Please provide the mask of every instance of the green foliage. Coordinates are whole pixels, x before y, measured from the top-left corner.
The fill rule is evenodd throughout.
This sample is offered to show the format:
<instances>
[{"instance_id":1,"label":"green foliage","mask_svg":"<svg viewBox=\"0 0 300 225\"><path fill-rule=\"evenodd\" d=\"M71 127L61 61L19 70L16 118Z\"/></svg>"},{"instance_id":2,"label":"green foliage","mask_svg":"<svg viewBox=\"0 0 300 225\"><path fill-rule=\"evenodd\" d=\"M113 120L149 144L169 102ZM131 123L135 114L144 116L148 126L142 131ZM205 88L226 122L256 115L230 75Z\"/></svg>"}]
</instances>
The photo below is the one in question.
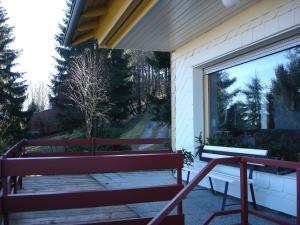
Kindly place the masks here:
<instances>
[{"instance_id":1,"label":"green foliage","mask_svg":"<svg viewBox=\"0 0 300 225\"><path fill-rule=\"evenodd\" d=\"M300 130L285 130L279 129L273 130L261 130L255 133L253 138L246 135L236 137L232 136L225 132L221 132L213 136L208 138L204 143L202 140L202 135L200 134L196 139L197 143L199 143L199 146L197 146L196 156L201 155L204 145L211 145L229 147L249 148L258 149L264 149L268 150L268 157L282 160L291 161L299 161L299 157L300 149L299 151L300 141L299 137L300 135Z\"/></svg>"},{"instance_id":2,"label":"green foliage","mask_svg":"<svg viewBox=\"0 0 300 225\"><path fill-rule=\"evenodd\" d=\"M159 70L167 68L170 68L170 53L168 52L154 52L153 55L153 57L149 57L147 58L147 62L151 65L156 69Z\"/></svg>"},{"instance_id":3,"label":"green foliage","mask_svg":"<svg viewBox=\"0 0 300 225\"><path fill-rule=\"evenodd\" d=\"M227 109L231 102L232 102L232 98L238 94L240 90L235 90L231 92L229 92L226 90L236 82L236 78L234 78L230 79L227 73L222 72L218 72L217 77L218 75L217 86L217 105L218 103L217 112L219 124L218 126L220 130L228 130L228 126L229 124L227 118Z\"/></svg>"},{"instance_id":4,"label":"green foliage","mask_svg":"<svg viewBox=\"0 0 300 225\"><path fill-rule=\"evenodd\" d=\"M12 49L10 46L14 39L12 31L12 27L8 26L7 21L8 20L5 9L4 10L1 6L0 11L0 62L1 66L0 71L0 145L3 146L7 144L11 144L15 142L24 137L25 133L25 128L30 116L29 113L22 110L24 101L26 100L26 93L27 86L23 78L23 73L14 71L15 61L19 57L20 51Z\"/></svg>"},{"instance_id":5,"label":"green foliage","mask_svg":"<svg viewBox=\"0 0 300 225\"><path fill-rule=\"evenodd\" d=\"M299 137L300 135L300 131L298 130L287 130L278 129L274 130L264 130L258 131L255 135L255 140L257 149L258 148L270 150L268 152L268 156L270 157L288 161L299 161L299 157L300 149L299 151L300 141Z\"/></svg>"},{"instance_id":6,"label":"green foliage","mask_svg":"<svg viewBox=\"0 0 300 225\"><path fill-rule=\"evenodd\" d=\"M171 93L170 86L171 82L170 75L170 53L166 52L154 52L152 57L147 58L147 62L155 69L162 73L165 79L165 85L164 90L155 90L150 94L147 96L148 106L149 111L153 116L153 120L156 121L170 125L171 123Z\"/></svg>"},{"instance_id":7,"label":"green foliage","mask_svg":"<svg viewBox=\"0 0 300 225\"><path fill-rule=\"evenodd\" d=\"M37 104L33 101L29 104L28 108L28 112L30 112L32 114L38 110L38 108Z\"/></svg>"},{"instance_id":8,"label":"green foliage","mask_svg":"<svg viewBox=\"0 0 300 225\"><path fill-rule=\"evenodd\" d=\"M183 148L182 148L181 152L182 151L184 155L184 165L189 166L193 166L194 161L194 157L192 153Z\"/></svg>"},{"instance_id":9,"label":"green foliage","mask_svg":"<svg viewBox=\"0 0 300 225\"><path fill-rule=\"evenodd\" d=\"M201 131L199 135L200 136L195 137L196 139L197 144L198 142L198 146L196 148L196 152L195 156L199 156L201 155L204 148L204 144L205 145L203 140L202 133Z\"/></svg>"},{"instance_id":10,"label":"green foliage","mask_svg":"<svg viewBox=\"0 0 300 225\"><path fill-rule=\"evenodd\" d=\"M109 101L111 108L109 114L111 123L115 125L120 125L122 121L128 118L133 112L131 104L133 98L132 91L132 82L130 81L131 71L129 64L129 56L124 50L114 49L109 51L107 60L109 68L110 74L109 79L110 77L109 86Z\"/></svg>"},{"instance_id":11,"label":"green foliage","mask_svg":"<svg viewBox=\"0 0 300 225\"><path fill-rule=\"evenodd\" d=\"M171 102L169 98L162 98L156 97L153 93L152 95L148 95L148 99L147 97L148 103L148 109L149 111L153 116L152 120L155 121L162 123L165 123L169 125L171 124Z\"/></svg>"},{"instance_id":12,"label":"green foliage","mask_svg":"<svg viewBox=\"0 0 300 225\"><path fill-rule=\"evenodd\" d=\"M275 69L276 80L273 81L273 86L272 91L276 97L276 100L287 106L290 111L296 111L294 110L300 111L300 95L299 91L300 83L300 49L299 47L291 51L288 57L290 61L287 66L281 65L277 66L276 71Z\"/></svg>"},{"instance_id":13,"label":"green foliage","mask_svg":"<svg viewBox=\"0 0 300 225\"><path fill-rule=\"evenodd\" d=\"M67 8L65 17L63 21L59 26L60 32L55 36L57 44L56 50L59 56L55 58L56 64L56 68L57 72L52 76L51 83L51 89L52 93L49 97L50 102L53 108L58 111L57 117L62 131L63 130L71 130L77 128L83 124L83 120L80 114L79 110L68 97L65 93L66 89L66 82L69 77L69 72L68 70L72 57L82 53L85 48L93 49L95 45L96 45L94 41L84 43L77 46L64 46L64 39L67 29L69 21L71 17L72 5L74 2L74 0L67 0Z\"/></svg>"},{"instance_id":14,"label":"green foliage","mask_svg":"<svg viewBox=\"0 0 300 225\"><path fill-rule=\"evenodd\" d=\"M121 138L139 138L142 134L145 128L145 124L150 120L150 115L147 113L146 113L141 116L137 116L129 121L126 125L127 126L122 126L127 129L125 130L124 128L124 132L122 132Z\"/></svg>"},{"instance_id":15,"label":"green foliage","mask_svg":"<svg viewBox=\"0 0 300 225\"><path fill-rule=\"evenodd\" d=\"M108 113L109 117L107 121L111 128L109 131L103 128L101 135L107 134L111 136L117 136L118 131L117 127L122 126L129 118L137 113L142 113L150 105L149 109L153 114L154 120L165 123L171 124L170 69L170 53L155 52L153 53L138 53L133 61L131 56L135 53L130 54L130 51L126 51L117 49L99 49L97 44L93 41L86 42L76 46L64 46L64 39L71 16L74 0L68 0L65 18L62 24L60 24L60 31L56 36L57 46L56 50L59 55L56 59L56 63L57 73L53 75L52 81L52 93L49 99L52 106L58 113L58 119L61 125L61 130L71 130L83 125L83 120L79 110L69 98L64 93L66 88L66 84L70 76L68 68L69 68L71 59L80 54L86 49L99 52L103 57L106 72L109 79L108 101L107 105L110 109ZM99 121L95 121L94 130L94 136L101 133L96 134ZM147 98L145 93L150 93L151 97ZM150 85L146 82L152 82Z\"/></svg>"},{"instance_id":16,"label":"green foliage","mask_svg":"<svg viewBox=\"0 0 300 225\"><path fill-rule=\"evenodd\" d=\"M0 153L1 155L5 152L8 147L8 145L2 142L0 144Z\"/></svg>"},{"instance_id":17,"label":"green foliage","mask_svg":"<svg viewBox=\"0 0 300 225\"><path fill-rule=\"evenodd\" d=\"M244 93L246 97L247 115L247 122L246 120L249 129L256 130L261 128L261 113L262 93L263 87L262 87L260 79L256 75L253 79L252 77L251 83L247 85L247 90L242 91Z\"/></svg>"}]
</instances>

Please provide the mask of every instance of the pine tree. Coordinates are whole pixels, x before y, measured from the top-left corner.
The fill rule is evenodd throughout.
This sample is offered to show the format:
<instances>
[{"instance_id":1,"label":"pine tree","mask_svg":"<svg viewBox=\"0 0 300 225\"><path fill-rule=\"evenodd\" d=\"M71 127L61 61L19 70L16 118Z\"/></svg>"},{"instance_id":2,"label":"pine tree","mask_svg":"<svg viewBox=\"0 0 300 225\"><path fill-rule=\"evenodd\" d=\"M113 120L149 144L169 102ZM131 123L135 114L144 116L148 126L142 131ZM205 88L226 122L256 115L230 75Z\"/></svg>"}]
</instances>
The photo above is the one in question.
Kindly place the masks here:
<instances>
[{"instance_id":1,"label":"pine tree","mask_svg":"<svg viewBox=\"0 0 300 225\"><path fill-rule=\"evenodd\" d=\"M68 24L71 17L72 3L73 5L74 0L67 0L67 8L65 17L62 24L59 25L60 31L56 36L56 40L57 44L56 50L59 56L55 58L56 62L56 67L57 73L53 75L51 82L51 87L52 93L49 97L52 108L56 110L59 123L62 130L70 130L79 127L82 123L83 120L80 116L79 110L75 107L72 101L68 97L65 93L66 87L66 82L69 77L68 69L71 58L79 54L85 48L93 48L95 44L94 42L88 42L81 45L75 46L64 46L64 38L67 31Z\"/></svg>"},{"instance_id":2,"label":"pine tree","mask_svg":"<svg viewBox=\"0 0 300 225\"><path fill-rule=\"evenodd\" d=\"M152 94L148 95L148 100L149 110L153 116L152 120L157 121L162 123L171 124L171 91L170 87L171 83L170 64L170 53L166 52L154 52L152 57L147 57L147 61L154 69L158 71L157 76L158 74L157 81L157 87Z\"/></svg>"},{"instance_id":3,"label":"pine tree","mask_svg":"<svg viewBox=\"0 0 300 225\"><path fill-rule=\"evenodd\" d=\"M30 112L32 114L36 112L38 112L38 106L33 99L29 105L28 106L28 110L27 108L28 112Z\"/></svg>"},{"instance_id":4,"label":"pine tree","mask_svg":"<svg viewBox=\"0 0 300 225\"><path fill-rule=\"evenodd\" d=\"M226 126L225 124L226 130L231 131L231 133L236 134L236 133L244 131L247 127L246 119L247 117L247 107L244 102L240 101L237 101L229 107L227 115Z\"/></svg>"},{"instance_id":5,"label":"pine tree","mask_svg":"<svg viewBox=\"0 0 300 225\"><path fill-rule=\"evenodd\" d=\"M228 124L228 111L229 113L228 108L232 102L232 98L238 94L239 90L237 89L231 92L228 92L228 88L236 82L236 78L230 78L228 74L224 72L217 72L216 76L218 76L217 81L217 108L218 120L219 124L218 126L220 130L227 130L229 129Z\"/></svg>"},{"instance_id":6,"label":"pine tree","mask_svg":"<svg viewBox=\"0 0 300 225\"><path fill-rule=\"evenodd\" d=\"M28 113L22 110L24 101L26 100L26 93L27 86L22 78L23 74L19 72L14 71L13 68L15 65L15 60L19 55L21 51L11 49L9 45L15 40L12 33L12 27L8 26L7 22L8 18L5 10L1 6L0 11L0 134L0 144L3 145L3 142L7 144L11 144L16 141L20 139L24 136L24 130L25 126L28 121L29 117Z\"/></svg>"},{"instance_id":7,"label":"pine tree","mask_svg":"<svg viewBox=\"0 0 300 225\"><path fill-rule=\"evenodd\" d=\"M261 82L257 75L256 76L252 78L251 83L247 84L247 88L248 89L243 91L246 97L247 115L248 128L255 130L260 129L261 127L261 112L262 96L262 92L263 88L261 84Z\"/></svg>"},{"instance_id":8,"label":"pine tree","mask_svg":"<svg viewBox=\"0 0 300 225\"><path fill-rule=\"evenodd\" d=\"M272 92L276 97L275 101L280 101L282 105L286 105L289 110L293 111L300 110L300 96L299 92L300 82L300 49L299 47L290 51L290 54L288 55L289 63L286 65L278 65L275 70L276 79L273 80L272 88Z\"/></svg>"},{"instance_id":9,"label":"pine tree","mask_svg":"<svg viewBox=\"0 0 300 225\"><path fill-rule=\"evenodd\" d=\"M129 66L129 55L123 50L115 49L108 52L108 58L110 82L109 95L109 101L111 105L111 110L109 114L110 115L111 123L115 125L119 125L123 120L127 119L130 114L131 114L133 110L131 105L133 96L132 95L132 83L130 79L131 73L131 69ZM104 52L104 50L101 51Z\"/></svg>"}]
</instances>

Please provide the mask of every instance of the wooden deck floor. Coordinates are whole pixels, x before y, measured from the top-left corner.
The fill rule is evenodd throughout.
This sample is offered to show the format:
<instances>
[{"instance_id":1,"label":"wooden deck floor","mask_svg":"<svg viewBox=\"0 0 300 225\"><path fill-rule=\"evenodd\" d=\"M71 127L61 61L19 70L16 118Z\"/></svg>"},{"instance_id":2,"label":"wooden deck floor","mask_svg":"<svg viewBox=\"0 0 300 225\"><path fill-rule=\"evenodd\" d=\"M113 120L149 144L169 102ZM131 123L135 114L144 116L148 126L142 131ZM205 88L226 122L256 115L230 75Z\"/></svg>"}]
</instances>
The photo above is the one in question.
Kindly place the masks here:
<instances>
[{"instance_id":1,"label":"wooden deck floor","mask_svg":"<svg viewBox=\"0 0 300 225\"><path fill-rule=\"evenodd\" d=\"M119 220L127 218L138 218L137 214L125 205L120 206L115 206L91 208L79 209L58 210L18 213L10 214L10 224L15 225L33 225L56 224L64 225L79 224L111 220ZM89 175L65 175L63 176L35 176L25 177L23 182L24 188L18 192L21 193L43 193L52 192L73 191L96 190L103 189L105 188Z\"/></svg>"}]
</instances>

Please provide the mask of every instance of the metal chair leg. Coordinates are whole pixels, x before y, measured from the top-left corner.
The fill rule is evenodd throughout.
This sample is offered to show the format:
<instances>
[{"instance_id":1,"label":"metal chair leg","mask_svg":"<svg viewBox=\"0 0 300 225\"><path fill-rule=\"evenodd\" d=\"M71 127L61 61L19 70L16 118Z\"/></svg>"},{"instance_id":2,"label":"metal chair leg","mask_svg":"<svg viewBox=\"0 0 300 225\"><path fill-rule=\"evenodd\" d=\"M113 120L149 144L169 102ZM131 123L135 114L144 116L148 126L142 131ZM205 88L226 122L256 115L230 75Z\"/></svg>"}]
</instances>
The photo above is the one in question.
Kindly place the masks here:
<instances>
[{"instance_id":1,"label":"metal chair leg","mask_svg":"<svg viewBox=\"0 0 300 225\"><path fill-rule=\"evenodd\" d=\"M186 185L189 184L190 176L190 171L188 171L187 174Z\"/></svg>"},{"instance_id":2,"label":"metal chair leg","mask_svg":"<svg viewBox=\"0 0 300 225\"><path fill-rule=\"evenodd\" d=\"M214 189L211 177L209 177L209 181L212 193L215 195L216 193Z\"/></svg>"},{"instance_id":3,"label":"metal chair leg","mask_svg":"<svg viewBox=\"0 0 300 225\"><path fill-rule=\"evenodd\" d=\"M226 201L227 197L228 189L229 182L225 182L225 187L224 192L222 205L221 210L224 211L226 205Z\"/></svg>"},{"instance_id":4,"label":"metal chair leg","mask_svg":"<svg viewBox=\"0 0 300 225\"><path fill-rule=\"evenodd\" d=\"M255 196L253 184L249 184L251 195L253 207L256 211L257 209L257 208Z\"/></svg>"}]
</instances>

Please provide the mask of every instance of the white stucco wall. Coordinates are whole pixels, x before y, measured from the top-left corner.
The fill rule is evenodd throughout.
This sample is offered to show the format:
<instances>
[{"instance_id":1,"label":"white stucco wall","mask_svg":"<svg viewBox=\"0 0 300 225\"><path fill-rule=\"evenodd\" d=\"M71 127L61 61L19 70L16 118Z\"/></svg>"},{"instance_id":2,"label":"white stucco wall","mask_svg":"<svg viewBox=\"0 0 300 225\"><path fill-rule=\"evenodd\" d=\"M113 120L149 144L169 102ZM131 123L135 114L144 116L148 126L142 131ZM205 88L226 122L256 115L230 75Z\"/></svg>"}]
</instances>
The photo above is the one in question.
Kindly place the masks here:
<instances>
[{"instance_id":1,"label":"white stucco wall","mask_svg":"<svg viewBox=\"0 0 300 225\"><path fill-rule=\"evenodd\" d=\"M177 48L172 54L172 124L173 148L180 149L184 148L193 152L195 148L195 137L204 129L203 104L203 89L201 68L208 63L231 54L243 52L243 49L250 48L269 41L273 41L278 37L283 37L284 34L299 32L300 24L300 0L264 0L259 2L233 17L178 49ZM281 211L290 214L295 215L296 210L295 195L295 179L293 175L287 176L279 176L263 173L256 174L255 189L258 203L267 207ZM234 187L230 187L230 193L235 196L239 196L238 184ZM230 173L237 173L237 170L230 167L225 169ZM200 162L195 166L200 169L204 164ZM219 184L219 188L223 189L223 184Z\"/></svg>"}]
</instances>

